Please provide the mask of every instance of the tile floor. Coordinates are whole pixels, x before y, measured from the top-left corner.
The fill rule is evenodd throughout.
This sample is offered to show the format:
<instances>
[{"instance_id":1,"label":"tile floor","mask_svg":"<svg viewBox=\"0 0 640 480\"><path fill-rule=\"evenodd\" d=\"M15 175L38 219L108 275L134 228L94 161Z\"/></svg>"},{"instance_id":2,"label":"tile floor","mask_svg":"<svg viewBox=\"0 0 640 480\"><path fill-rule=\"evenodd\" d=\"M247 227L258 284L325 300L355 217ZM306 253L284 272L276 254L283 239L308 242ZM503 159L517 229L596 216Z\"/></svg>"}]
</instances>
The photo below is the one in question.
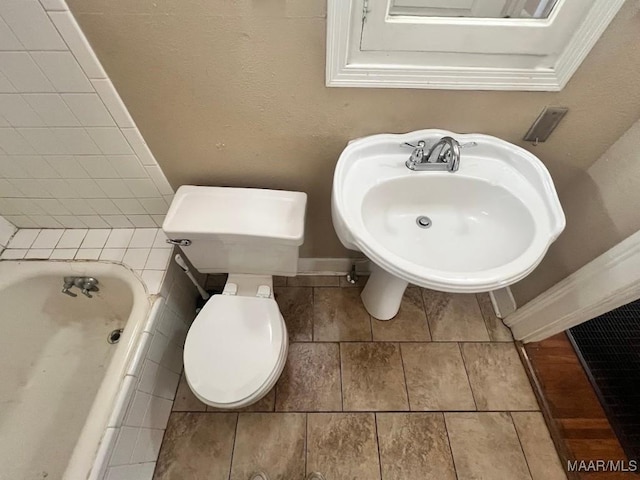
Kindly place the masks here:
<instances>
[{"instance_id":1,"label":"tile floor","mask_svg":"<svg viewBox=\"0 0 640 480\"><path fill-rule=\"evenodd\" d=\"M494 315L487 295L452 295L409 287L397 317L387 323L369 317L359 298L360 287L351 287L339 277L298 277L278 280L275 288L276 298L288 326L291 342L287 364L278 384L263 400L239 412L218 412L197 401L182 377L154 476L157 480L189 478L244 480L255 470L266 470L272 479L296 480L315 470L324 473L328 480L405 480L422 479L553 480L566 478L508 329Z\"/></svg>"}]
</instances>

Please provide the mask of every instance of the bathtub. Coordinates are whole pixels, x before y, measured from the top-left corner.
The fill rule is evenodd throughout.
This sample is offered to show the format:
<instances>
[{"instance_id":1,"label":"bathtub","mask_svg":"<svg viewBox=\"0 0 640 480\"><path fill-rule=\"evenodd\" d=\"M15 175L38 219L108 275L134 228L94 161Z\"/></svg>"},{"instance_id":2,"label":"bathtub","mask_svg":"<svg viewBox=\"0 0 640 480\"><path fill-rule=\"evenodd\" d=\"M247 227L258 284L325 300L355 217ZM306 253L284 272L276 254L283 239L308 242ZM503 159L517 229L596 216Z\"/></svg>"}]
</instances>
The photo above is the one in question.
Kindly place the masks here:
<instances>
[{"instance_id":1,"label":"bathtub","mask_svg":"<svg viewBox=\"0 0 640 480\"><path fill-rule=\"evenodd\" d=\"M128 367L132 361L155 297L148 295L143 284L134 273L122 265L100 262L2 261L0 265L0 323L2 330L0 343L0 479L86 479L92 469ZM74 288L78 296L74 298L61 293L63 276L92 276L98 278L100 291L87 298ZM117 344L108 343L109 334L116 329L124 329Z\"/></svg>"}]
</instances>

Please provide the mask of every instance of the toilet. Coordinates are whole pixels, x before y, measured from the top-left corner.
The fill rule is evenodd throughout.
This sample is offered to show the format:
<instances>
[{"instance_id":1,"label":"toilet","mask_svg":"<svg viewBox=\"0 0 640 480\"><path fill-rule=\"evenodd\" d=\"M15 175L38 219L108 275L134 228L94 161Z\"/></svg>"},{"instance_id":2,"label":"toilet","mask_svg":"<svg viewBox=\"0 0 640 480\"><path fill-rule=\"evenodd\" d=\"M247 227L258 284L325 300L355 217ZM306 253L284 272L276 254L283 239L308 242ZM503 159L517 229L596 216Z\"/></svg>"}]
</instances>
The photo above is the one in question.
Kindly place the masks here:
<instances>
[{"instance_id":1,"label":"toilet","mask_svg":"<svg viewBox=\"0 0 640 480\"><path fill-rule=\"evenodd\" d=\"M304 238L304 222L307 197L306 193L246 188L181 186L176 193L163 224L163 230L171 241L178 244L194 268L203 273L229 273L222 294L212 296L197 315L187 334L184 349L184 372L188 385L199 400L208 405L221 409L236 409L255 403L267 394L276 383L285 365L288 348L288 336L285 322L274 298L272 275L293 276L297 274L298 252Z\"/></svg>"}]
</instances>

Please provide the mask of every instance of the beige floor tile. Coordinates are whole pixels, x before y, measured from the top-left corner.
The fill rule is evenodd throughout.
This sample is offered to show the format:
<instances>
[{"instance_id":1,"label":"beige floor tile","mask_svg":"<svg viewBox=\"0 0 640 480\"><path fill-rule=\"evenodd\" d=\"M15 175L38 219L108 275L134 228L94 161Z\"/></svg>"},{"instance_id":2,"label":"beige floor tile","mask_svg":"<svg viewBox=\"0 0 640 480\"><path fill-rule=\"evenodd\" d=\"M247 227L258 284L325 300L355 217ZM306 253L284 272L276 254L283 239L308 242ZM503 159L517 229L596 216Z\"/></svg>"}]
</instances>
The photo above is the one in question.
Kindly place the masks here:
<instances>
[{"instance_id":1,"label":"beige floor tile","mask_svg":"<svg viewBox=\"0 0 640 480\"><path fill-rule=\"evenodd\" d=\"M476 408L460 349L457 343L409 343L401 344L401 350L411 410L475 410Z\"/></svg>"},{"instance_id":2,"label":"beige floor tile","mask_svg":"<svg viewBox=\"0 0 640 480\"><path fill-rule=\"evenodd\" d=\"M382 476L383 480L406 480L410 479L431 480L456 480L456 476L449 444L443 415L439 413L377 413L376 417Z\"/></svg>"},{"instance_id":3,"label":"beige floor tile","mask_svg":"<svg viewBox=\"0 0 640 480\"><path fill-rule=\"evenodd\" d=\"M343 397L343 410L348 411L403 411L409 409L399 344L375 342L377 343L344 343L340 344L341 354Z\"/></svg>"},{"instance_id":4,"label":"beige floor tile","mask_svg":"<svg viewBox=\"0 0 640 480\"><path fill-rule=\"evenodd\" d=\"M423 296L432 338L435 341L489 341L489 336L476 297L472 294L454 294L422 289Z\"/></svg>"},{"instance_id":5,"label":"beige floor tile","mask_svg":"<svg viewBox=\"0 0 640 480\"><path fill-rule=\"evenodd\" d=\"M364 307L360 298L360 289L352 288L314 288L314 341L371 341L371 324L370 317Z\"/></svg>"},{"instance_id":6,"label":"beige floor tile","mask_svg":"<svg viewBox=\"0 0 640 480\"><path fill-rule=\"evenodd\" d=\"M199 400L193 393L188 385L184 372L180 379L173 406L173 411L206 411L206 405Z\"/></svg>"},{"instance_id":7,"label":"beige floor tile","mask_svg":"<svg viewBox=\"0 0 640 480\"><path fill-rule=\"evenodd\" d=\"M446 424L458 479L459 480L532 480L529 472L514 426L508 413L500 412L478 412L474 413L445 413Z\"/></svg>"},{"instance_id":8,"label":"beige floor tile","mask_svg":"<svg viewBox=\"0 0 640 480\"><path fill-rule=\"evenodd\" d=\"M289 338L291 342L312 340L313 318L313 289L310 287L275 287L275 297L287 327Z\"/></svg>"},{"instance_id":9,"label":"beige floor tile","mask_svg":"<svg viewBox=\"0 0 640 480\"><path fill-rule=\"evenodd\" d=\"M207 406L207 412L220 412L224 411L241 412L273 412L275 405L275 386L262 398L258 401L248 406L238 409L229 410L227 409L223 410L215 407Z\"/></svg>"},{"instance_id":10,"label":"beige floor tile","mask_svg":"<svg viewBox=\"0 0 640 480\"><path fill-rule=\"evenodd\" d=\"M223 479L228 478L231 462L237 418L237 413L207 413L175 412L171 414L161 449L154 476L154 480L179 480L187 478L193 479L200 478Z\"/></svg>"},{"instance_id":11,"label":"beige floor tile","mask_svg":"<svg viewBox=\"0 0 640 480\"><path fill-rule=\"evenodd\" d=\"M548 430L542 414L538 412L512 412L511 415L525 455L533 480L566 480L567 478Z\"/></svg>"},{"instance_id":12,"label":"beige floor tile","mask_svg":"<svg viewBox=\"0 0 640 480\"><path fill-rule=\"evenodd\" d=\"M511 330L503 323L501 319L496 316L488 293L476 294L477 300L484 319L487 330L491 341L500 341L509 342L513 341Z\"/></svg>"},{"instance_id":13,"label":"beige floor tile","mask_svg":"<svg viewBox=\"0 0 640 480\"><path fill-rule=\"evenodd\" d=\"M342 407L339 345L335 343L292 343L290 346L286 366L276 386L276 411L340 411Z\"/></svg>"},{"instance_id":14,"label":"beige floor tile","mask_svg":"<svg viewBox=\"0 0 640 480\"><path fill-rule=\"evenodd\" d=\"M306 415L301 413L240 413L238 420L230 480L248 480L251 474L257 471L267 472L270 480L280 480L303 479L305 475L305 457Z\"/></svg>"},{"instance_id":15,"label":"beige floor tile","mask_svg":"<svg viewBox=\"0 0 640 480\"><path fill-rule=\"evenodd\" d=\"M307 473L318 471L324 474L327 480L380 480L380 472L374 413L309 413L307 421Z\"/></svg>"},{"instance_id":16,"label":"beige floor tile","mask_svg":"<svg viewBox=\"0 0 640 480\"><path fill-rule=\"evenodd\" d=\"M508 410L538 410L539 407L518 354L513 343L463 343L461 347L471 386L478 410L491 410L495 411Z\"/></svg>"},{"instance_id":17,"label":"beige floor tile","mask_svg":"<svg viewBox=\"0 0 640 480\"><path fill-rule=\"evenodd\" d=\"M303 275L299 275L295 277L287 277L287 286L292 287L338 287L340 284L340 276Z\"/></svg>"},{"instance_id":18,"label":"beige floor tile","mask_svg":"<svg viewBox=\"0 0 640 480\"><path fill-rule=\"evenodd\" d=\"M371 318L373 339L375 341L430 341L431 339L420 288L408 288L405 292L398 314L391 320L385 322Z\"/></svg>"}]
</instances>

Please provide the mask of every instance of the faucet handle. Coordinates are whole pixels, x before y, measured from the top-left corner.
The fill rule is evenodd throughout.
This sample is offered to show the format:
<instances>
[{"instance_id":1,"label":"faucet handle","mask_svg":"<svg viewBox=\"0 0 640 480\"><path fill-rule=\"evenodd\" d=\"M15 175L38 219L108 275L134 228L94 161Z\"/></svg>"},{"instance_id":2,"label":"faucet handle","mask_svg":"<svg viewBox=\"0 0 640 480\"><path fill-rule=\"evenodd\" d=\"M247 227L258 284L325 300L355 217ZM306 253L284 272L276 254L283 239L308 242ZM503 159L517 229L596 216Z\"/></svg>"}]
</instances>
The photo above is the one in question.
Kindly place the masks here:
<instances>
[{"instance_id":1,"label":"faucet handle","mask_svg":"<svg viewBox=\"0 0 640 480\"><path fill-rule=\"evenodd\" d=\"M422 149L426 148L426 144L425 141L421 140L419 141L418 141L417 145L412 144L408 142L404 142L401 146L407 146L409 147Z\"/></svg>"}]
</instances>

